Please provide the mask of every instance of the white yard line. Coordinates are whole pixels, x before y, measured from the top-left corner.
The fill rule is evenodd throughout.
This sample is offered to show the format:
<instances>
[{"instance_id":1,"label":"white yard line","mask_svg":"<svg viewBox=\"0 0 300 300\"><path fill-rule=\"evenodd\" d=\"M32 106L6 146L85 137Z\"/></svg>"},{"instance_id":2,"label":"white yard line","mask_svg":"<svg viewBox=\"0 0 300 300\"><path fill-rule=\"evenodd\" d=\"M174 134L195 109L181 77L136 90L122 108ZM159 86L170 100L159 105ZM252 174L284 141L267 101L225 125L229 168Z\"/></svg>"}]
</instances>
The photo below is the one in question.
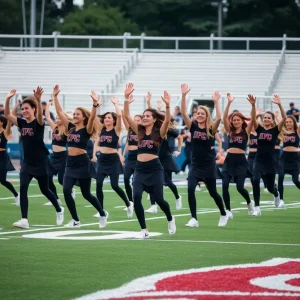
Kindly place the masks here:
<instances>
[{"instance_id":1,"label":"white yard line","mask_svg":"<svg viewBox=\"0 0 300 300\"><path fill-rule=\"evenodd\" d=\"M0 232L0 235L6 235L10 234L23 233L39 231L54 230L59 229L63 229L66 227L62 226L56 226L54 227L40 228L25 230L21 230L4 232ZM107 222L108 226L110 224L117 224L131 222L137 222L137 219L125 219L127 220L122 220ZM202 211L197 213L198 215L201 214L219 213L218 209L214 211L209 210L207 211ZM148 221L160 219L164 219L167 217L163 216L158 216L156 217L150 217L146 218L146 221ZM95 223L81 224L81 227L94 226L100 224L97 222L93 222ZM174 214L174 217L179 217L190 216L189 212L188 214ZM247 208L243 207L242 208L238 208L232 209L232 211L236 211L247 210ZM262 210L264 210L264 208L273 208L273 206L261 206ZM284 206L291 206L295 205L295 203L291 204L287 204ZM296 203L296 204L300 204L300 202Z\"/></svg>"}]
</instances>

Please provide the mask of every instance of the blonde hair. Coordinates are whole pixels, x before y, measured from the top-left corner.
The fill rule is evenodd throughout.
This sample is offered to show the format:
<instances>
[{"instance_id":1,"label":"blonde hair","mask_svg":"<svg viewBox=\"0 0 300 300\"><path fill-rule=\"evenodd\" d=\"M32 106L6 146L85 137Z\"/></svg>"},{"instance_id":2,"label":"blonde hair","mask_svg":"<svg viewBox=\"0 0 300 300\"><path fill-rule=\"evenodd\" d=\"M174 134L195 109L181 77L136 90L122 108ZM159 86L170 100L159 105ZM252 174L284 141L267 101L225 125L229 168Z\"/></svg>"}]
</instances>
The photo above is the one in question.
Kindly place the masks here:
<instances>
[{"instance_id":1,"label":"blonde hair","mask_svg":"<svg viewBox=\"0 0 300 300\"><path fill-rule=\"evenodd\" d=\"M205 126L206 130L206 133L208 137L214 137L211 133L210 129L211 129L213 122L212 120L210 111L208 107L207 106L199 105L197 108L197 110L201 109L205 111L206 117L206 122Z\"/></svg>"},{"instance_id":2,"label":"blonde hair","mask_svg":"<svg viewBox=\"0 0 300 300\"><path fill-rule=\"evenodd\" d=\"M100 130L101 126L100 123L99 118L96 117L93 124L93 130L91 134L91 138L89 139L96 139ZM84 124L84 126L87 126L88 122L88 121L91 115L90 111L82 107L75 108L81 111L84 118L85 118L83 122Z\"/></svg>"},{"instance_id":3,"label":"blonde hair","mask_svg":"<svg viewBox=\"0 0 300 300\"><path fill-rule=\"evenodd\" d=\"M58 133L61 137L63 135L67 136L68 134L68 133L65 127L63 125L61 126L56 126L57 131L58 129ZM68 119L68 121L72 123L73 119L73 117L68 114L64 112L63 111L64 116ZM57 116L58 118L60 117L58 116Z\"/></svg>"}]
</instances>

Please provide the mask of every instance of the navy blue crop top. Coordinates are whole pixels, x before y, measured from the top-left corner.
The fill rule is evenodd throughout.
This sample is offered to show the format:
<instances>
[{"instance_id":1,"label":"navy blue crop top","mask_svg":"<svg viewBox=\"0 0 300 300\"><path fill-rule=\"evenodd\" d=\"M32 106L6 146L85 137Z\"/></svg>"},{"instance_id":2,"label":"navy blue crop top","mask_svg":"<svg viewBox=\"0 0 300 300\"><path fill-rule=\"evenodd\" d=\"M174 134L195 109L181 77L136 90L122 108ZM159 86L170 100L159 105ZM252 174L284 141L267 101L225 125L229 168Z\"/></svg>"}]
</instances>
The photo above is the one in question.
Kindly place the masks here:
<instances>
[{"instance_id":1,"label":"navy blue crop top","mask_svg":"<svg viewBox=\"0 0 300 300\"><path fill-rule=\"evenodd\" d=\"M17 123L20 130L20 137L23 143L24 155L24 162L33 163L44 159L50 154L44 143L44 134L45 124L41 125L38 122L36 118L31 122L27 123L26 119L17 118Z\"/></svg>"},{"instance_id":2,"label":"navy blue crop top","mask_svg":"<svg viewBox=\"0 0 300 300\"><path fill-rule=\"evenodd\" d=\"M144 153L156 155L158 156L159 150L159 148L154 142L151 138L151 133L150 135L146 135L145 133L143 140L138 143L138 155L140 154L144 154Z\"/></svg>"},{"instance_id":3,"label":"navy blue crop top","mask_svg":"<svg viewBox=\"0 0 300 300\"><path fill-rule=\"evenodd\" d=\"M7 140L4 134L4 131L0 133L0 148L5 149L6 149L7 144Z\"/></svg>"},{"instance_id":4,"label":"navy blue crop top","mask_svg":"<svg viewBox=\"0 0 300 300\"><path fill-rule=\"evenodd\" d=\"M70 123L69 122L68 129L68 138L67 136L68 147L72 147L81 149L86 150L88 142L91 136L92 135L88 133L86 129L86 127L84 127L76 131L76 128L74 124Z\"/></svg>"},{"instance_id":5,"label":"navy blue crop top","mask_svg":"<svg viewBox=\"0 0 300 300\"><path fill-rule=\"evenodd\" d=\"M209 129L210 135L207 135L207 131L206 128L199 128L199 127L196 123L192 122L190 130L191 134L192 150L192 165L196 165L199 166L203 165L207 166L208 163L214 163L215 161L215 153L214 149L211 149L212 145L212 139L214 139L214 133L213 133L211 128Z\"/></svg>"},{"instance_id":6,"label":"navy blue crop top","mask_svg":"<svg viewBox=\"0 0 300 300\"><path fill-rule=\"evenodd\" d=\"M232 134L228 136L228 149L233 148L237 148L245 151L247 146L248 141L248 137L245 131L243 131L237 134Z\"/></svg>"},{"instance_id":7,"label":"navy blue crop top","mask_svg":"<svg viewBox=\"0 0 300 300\"><path fill-rule=\"evenodd\" d=\"M255 135L251 133L250 135L249 142L249 148L253 149L257 149L257 145L258 143L257 139L257 135Z\"/></svg>"},{"instance_id":8,"label":"navy blue crop top","mask_svg":"<svg viewBox=\"0 0 300 300\"><path fill-rule=\"evenodd\" d=\"M99 135L99 144L97 144L101 147L105 147L114 149L118 149L118 145L119 137L116 133L115 128L114 128L109 131L106 130L104 127Z\"/></svg>"},{"instance_id":9,"label":"navy blue crop top","mask_svg":"<svg viewBox=\"0 0 300 300\"><path fill-rule=\"evenodd\" d=\"M52 145L60 146L62 147L66 147L67 141L67 136L63 135L65 134L61 135L59 134L59 130L57 129L53 132L52 133Z\"/></svg>"},{"instance_id":10,"label":"navy blue crop top","mask_svg":"<svg viewBox=\"0 0 300 300\"><path fill-rule=\"evenodd\" d=\"M260 125L259 124L256 130L258 142L256 160L272 160L275 149L276 141L278 137L279 133L278 126L276 126L270 129L266 129Z\"/></svg>"},{"instance_id":11,"label":"navy blue crop top","mask_svg":"<svg viewBox=\"0 0 300 300\"><path fill-rule=\"evenodd\" d=\"M128 140L128 145L131 146L138 146L138 137L137 133L136 135L134 131L130 129L128 133L127 142Z\"/></svg>"},{"instance_id":12,"label":"navy blue crop top","mask_svg":"<svg viewBox=\"0 0 300 300\"><path fill-rule=\"evenodd\" d=\"M294 147L298 148L299 146L299 137L297 133L296 132L292 132L294 133L286 134L284 135L283 142L283 147L293 146Z\"/></svg>"}]
</instances>

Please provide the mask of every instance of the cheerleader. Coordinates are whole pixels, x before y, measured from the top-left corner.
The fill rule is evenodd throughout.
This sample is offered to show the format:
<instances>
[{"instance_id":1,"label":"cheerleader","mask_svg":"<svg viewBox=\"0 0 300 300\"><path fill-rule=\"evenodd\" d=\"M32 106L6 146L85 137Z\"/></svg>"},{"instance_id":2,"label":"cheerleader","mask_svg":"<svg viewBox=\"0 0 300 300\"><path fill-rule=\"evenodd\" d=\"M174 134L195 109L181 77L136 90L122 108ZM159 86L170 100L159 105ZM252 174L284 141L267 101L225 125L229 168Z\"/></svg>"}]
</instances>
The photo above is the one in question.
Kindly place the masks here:
<instances>
[{"instance_id":1,"label":"cheerleader","mask_svg":"<svg viewBox=\"0 0 300 300\"><path fill-rule=\"evenodd\" d=\"M52 98L47 104L45 111L45 117L48 123L52 130L52 150L53 152L50 158L49 163L49 168L48 172L49 178L49 187L56 197L57 201L61 206L61 201L57 194L57 190L53 181L53 176L57 174L59 184L63 186L63 180L64 176L67 157L67 147L66 149L67 141L67 132L62 122L58 115L54 123L50 116L50 111L49 109L52 104ZM66 118L71 122L73 120L65 113ZM53 205L50 201L43 205L49 206Z\"/></svg>"},{"instance_id":2,"label":"cheerleader","mask_svg":"<svg viewBox=\"0 0 300 300\"><path fill-rule=\"evenodd\" d=\"M227 93L228 102L225 109L223 117L224 127L229 139L227 154L222 170L223 177L222 182L222 187L223 197L226 209L226 212L229 219L233 219L233 215L231 211L230 203L229 184L231 180L235 181L237 190L247 202L248 210L248 214L252 215L254 211L254 204L251 202L249 194L244 185L246 177L252 177L248 167L248 163L245 154L249 135L253 126L251 121L247 125L246 121L250 120L237 111L229 115L228 114L230 106L234 100L230 93Z\"/></svg>"},{"instance_id":3,"label":"cheerleader","mask_svg":"<svg viewBox=\"0 0 300 300\"><path fill-rule=\"evenodd\" d=\"M103 184L105 177L109 176L112 189L113 189L124 202L127 208L127 214L128 218L131 218L133 214L133 202L128 200L124 191L120 188L119 183L119 175L123 173L123 169L118 152L118 145L119 137L121 132L122 118L122 114L121 110L119 106L119 100L115 97L110 100L115 105L116 113L111 112L107 112L101 116L100 121L99 145L100 154L99 159L97 165L97 197L99 200L102 207L103 207L104 196L103 193Z\"/></svg>"},{"instance_id":4,"label":"cheerleader","mask_svg":"<svg viewBox=\"0 0 300 300\"><path fill-rule=\"evenodd\" d=\"M270 193L274 195L275 206L278 207L280 200L280 195L275 185L276 163L274 160L275 145L280 131L281 131L286 118L286 114L281 104L280 96L275 95L272 101L273 103L278 105L283 119L281 121L277 126L275 123L275 115L271 112L265 112L263 115L263 121L262 125L259 125L256 119L256 109L255 111L256 98L252 95L248 95L248 100L252 106L251 115L251 120L257 135L257 141L258 145L253 167L253 191L255 206L253 216L261 216L260 203L260 180L264 174L265 177L267 188Z\"/></svg>"},{"instance_id":5,"label":"cheerleader","mask_svg":"<svg viewBox=\"0 0 300 300\"><path fill-rule=\"evenodd\" d=\"M170 95L165 91L162 99L166 104L166 115L164 116L160 114L154 109L146 109L143 114L142 125L137 125L130 116L128 99L133 90L133 84L131 83L126 85L125 94L124 115L129 125L138 136L138 149L137 162L133 179L133 189L134 207L141 229L142 229L140 237L144 239L150 237L146 225L144 210L142 204L142 194L145 191L152 195L157 203L165 214L168 221L168 228L169 234L175 234L176 230L175 219L171 213L169 205L164 199L163 194L164 171L158 157L159 148L168 131L168 126L171 118L170 111Z\"/></svg>"},{"instance_id":6,"label":"cheerleader","mask_svg":"<svg viewBox=\"0 0 300 300\"><path fill-rule=\"evenodd\" d=\"M137 160L138 144L138 137L137 135L132 129L129 125L126 119L123 114L123 122L128 132L126 145L124 149L123 156L124 157L125 157L127 152L128 154L125 160L124 171L124 183L127 196L130 202L133 202L133 197L132 188L130 183L130 179L134 172ZM136 124L139 125L142 123L142 115L135 115L133 119ZM132 94L129 96L128 103L131 104L134 100ZM148 95L149 97L149 92Z\"/></svg>"},{"instance_id":7,"label":"cheerleader","mask_svg":"<svg viewBox=\"0 0 300 300\"><path fill-rule=\"evenodd\" d=\"M106 227L107 217L98 199L92 195L90 190L91 186L91 177L96 177L96 171L93 172L93 166L86 150L88 142L90 138L96 136L99 121L95 120L97 108L101 105L95 92L93 90L91 96L93 103L92 112L90 112L84 108L80 107L76 108L73 114L73 123L70 122L64 113L58 99L58 95L60 91L58 85L56 85L53 90L53 94L56 111L65 128L68 132L68 136L67 140L68 144L68 154L63 182L63 191L65 200L71 215L73 219L69 223L64 226L70 228L80 227L80 222L77 213L75 202L72 196L72 190L75 184L79 184L83 197L87 200L97 209L100 215L99 222L99 228L103 228Z\"/></svg>"},{"instance_id":8,"label":"cheerleader","mask_svg":"<svg viewBox=\"0 0 300 300\"><path fill-rule=\"evenodd\" d=\"M15 198L16 205L20 206L20 198L18 193L10 182L6 180L8 171L12 171L15 170L14 166L13 166L9 157L6 150L7 144L8 139L12 132L11 131L11 122L7 122L7 120L4 116L0 115L0 183L10 191L11 191ZM19 103L18 103L16 107L18 107Z\"/></svg>"},{"instance_id":9,"label":"cheerleader","mask_svg":"<svg viewBox=\"0 0 300 300\"><path fill-rule=\"evenodd\" d=\"M181 108L182 115L187 126L190 129L192 141L192 161L188 176L188 201L192 217L186 225L188 227L198 227L199 225L197 218L197 213L195 191L197 185L199 181L204 181L209 192L219 209L221 214L218 225L221 227L226 226L228 220L221 196L217 192L216 184L217 170L214 151L211 148L211 143L210 139L213 138L217 130L221 120L221 113L219 105L219 100L220 96L218 92L215 92L212 98L215 104L217 119L213 122L211 122L211 116L207 107L203 106L198 107L196 120L192 121L187 114L186 105L186 96L190 90L187 84L181 84L182 97Z\"/></svg>"},{"instance_id":10,"label":"cheerleader","mask_svg":"<svg viewBox=\"0 0 300 300\"><path fill-rule=\"evenodd\" d=\"M30 96L23 100L21 108L22 111L23 119L18 118L11 113L9 107L11 98L16 94L16 90L11 90L7 96L5 107L5 117L15 125L19 127L21 131L21 137L24 149L24 161L21 167L20 176L20 202L22 219L14 223L13 226L25 229L29 229L28 214L28 189L32 178L35 178L38 182L41 191L52 203L56 211L56 221L57 225L62 225L64 218L64 208L59 205L55 196L49 189L49 180L47 172L48 160L48 155L49 153L43 141L44 135L44 130L45 126L42 113L41 97L43 93L43 89L39 87L34 92L34 96Z\"/></svg>"},{"instance_id":11,"label":"cheerleader","mask_svg":"<svg viewBox=\"0 0 300 300\"><path fill-rule=\"evenodd\" d=\"M278 182L278 188L281 199L279 204L279 208L284 206L284 187L283 182L286 173L292 175L292 180L296 187L300 190L299 171L299 163L298 165L299 157L299 148L300 126L298 127L296 120L294 116L287 116L284 124L283 131L284 135L283 136L283 150L280 159L281 173L280 171Z\"/></svg>"}]
</instances>

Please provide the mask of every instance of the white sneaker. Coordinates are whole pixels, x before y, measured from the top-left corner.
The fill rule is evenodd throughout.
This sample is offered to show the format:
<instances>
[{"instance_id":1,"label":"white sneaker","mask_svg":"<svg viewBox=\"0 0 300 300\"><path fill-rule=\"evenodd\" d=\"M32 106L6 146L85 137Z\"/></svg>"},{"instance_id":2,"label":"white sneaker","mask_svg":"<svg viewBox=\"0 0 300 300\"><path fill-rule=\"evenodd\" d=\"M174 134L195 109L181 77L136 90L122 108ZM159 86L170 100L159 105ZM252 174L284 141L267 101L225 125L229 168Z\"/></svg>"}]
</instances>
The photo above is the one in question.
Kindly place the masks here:
<instances>
[{"instance_id":1,"label":"white sneaker","mask_svg":"<svg viewBox=\"0 0 300 300\"><path fill-rule=\"evenodd\" d=\"M176 199L176 210L180 210L182 207L182 198L180 195L178 199Z\"/></svg>"},{"instance_id":2,"label":"white sneaker","mask_svg":"<svg viewBox=\"0 0 300 300\"><path fill-rule=\"evenodd\" d=\"M278 197L274 196L274 203L275 207L279 207L280 201L280 196L278 191L278 196L276 196Z\"/></svg>"},{"instance_id":3,"label":"white sneaker","mask_svg":"<svg viewBox=\"0 0 300 300\"><path fill-rule=\"evenodd\" d=\"M72 221L68 222L65 226L64 224L64 227L71 228L80 228L81 224L80 225L80 221L70 220Z\"/></svg>"},{"instance_id":4,"label":"white sneaker","mask_svg":"<svg viewBox=\"0 0 300 300\"><path fill-rule=\"evenodd\" d=\"M181 171L180 170L179 175L183 175L184 173L185 172Z\"/></svg>"},{"instance_id":5,"label":"white sneaker","mask_svg":"<svg viewBox=\"0 0 300 300\"><path fill-rule=\"evenodd\" d=\"M72 189L72 193L71 194L73 199L75 200L76 196L76 192L75 189Z\"/></svg>"},{"instance_id":6,"label":"white sneaker","mask_svg":"<svg viewBox=\"0 0 300 300\"><path fill-rule=\"evenodd\" d=\"M140 233L136 236L136 239L145 239L149 238L149 233L147 229L142 229Z\"/></svg>"},{"instance_id":7,"label":"white sneaker","mask_svg":"<svg viewBox=\"0 0 300 300\"><path fill-rule=\"evenodd\" d=\"M283 208L284 206L284 202L281 198L278 208Z\"/></svg>"},{"instance_id":8,"label":"white sneaker","mask_svg":"<svg viewBox=\"0 0 300 300\"><path fill-rule=\"evenodd\" d=\"M52 206L53 204L49 201L44 204L46 206ZM62 205L62 203L60 199L57 199L58 204L61 205Z\"/></svg>"},{"instance_id":9,"label":"white sneaker","mask_svg":"<svg viewBox=\"0 0 300 300\"><path fill-rule=\"evenodd\" d=\"M226 214L227 218L232 220L233 219L233 215L231 211L227 210L226 209Z\"/></svg>"},{"instance_id":10,"label":"white sneaker","mask_svg":"<svg viewBox=\"0 0 300 300\"><path fill-rule=\"evenodd\" d=\"M199 191L199 193L202 189L200 185L200 188L197 184L196 191Z\"/></svg>"},{"instance_id":11,"label":"white sneaker","mask_svg":"<svg viewBox=\"0 0 300 300\"><path fill-rule=\"evenodd\" d=\"M259 206L256 206L254 209L254 214L253 212L252 216L261 216L261 211Z\"/></svg>"},{"instance_id":12,"label":"white sneaker","mask_svg":"<svg viewBox=\"0 0 300 300\"><path fill-rule=\"evenodd\" d=\"M224 215L226 216L221 215L219 220L218 227L225 227L227 223L228 219L227 215Z\"/></svg>"},{"instance_id":13,"label":"white sneaker","mask_svg":"<svg viewBox=\"0 0 300 300\"><path fill-rule=\"evenodd\" d=\"M268 189L266 188L264 188L264 192L267 193L268 191Z\"/></svg>"},{"instance_id":14,"label":"white sneaker","mask_svg":"<svg viewBox=\"0 0 300 300\"><path fill-rule=\"evenodd\" d=\"M56 221L57 225L62 225L64 220L64 209L61 205L61 212L56 212Z\"/></svg>"},{"instance_id":15,"label":"white sneaker","mask_svg":"<svg viewBox=\"0 0 300 300\"><path fill-rule=\"evenodd\" d=\"M187 224L184 225L187 227L199 227L199 223L198 220L194 219L196 218L191 218Z\"/></svg>"},{"instance_id":16,"label":"white sneaker","mask_svg":"<svg viewBox=\"0 0 300 300\"><path fill-rule=\"evenodd\" d=\"M92 216L95 218L100 218L100 213L99 212L94 215Z\"/></svg>"},{"instance_id":17,"label":"white sneaker","mask_svg":"<svg viewBox=\"0 0 300 300\"><path fill-rule=\"evenodd\" d=\"M150 194L147 195L147 200L150 201Z\"/></svg>"},{"instance_id":18,"label":"white sneaker","mask_svg":"<svg viewBox=\"0 0 300 300\"><path fill-rule=\"evenodd\" d=\"M15 198L15 200L16 206L20 206L20 194L18 194Z\"/></svg>"},{"instance_id":19,"label":"white sneaker","mask_svg":"<svg viewBox=\"0 0 300 300\"><path fill-rule=\"evenodd\" d=\"M254 202L252 199L250 203L251 204L247 204L248 208L248 215L251 216L253 215L255 209L254 206Z\"/></svg>"},{"instance_id":20,"label":"white sneaker","mask_svg":"<svg viewBox=\"0 0 300 300\"><path fill-rule=\"evenodd\" d=\"M172 235L176 233L176 225L174 216L172 216L172 220L170 221L168 221L168 230L170 235Z\"/></svg>"},{"instance_id":21,"label":"white sneaker","mask_svg":"<svg viewBox=\"0 0 300 300\"><path fill-rule=\"evenodd\" d=\"M144 211L147 213L157 213L157 205L151 205L151 207L147 210Z\"/></svg>"},{"instance_id":22,"label":"white sneaker","mask_svg":"<svg viewBox=\"0 0 300 300\"><path fill-rule=\"evenodd\" d=\"M105 228L107 224L107 220L109 215L108 212L105 211L106 216L100 216L99 219L99 228Z\"/></svg>"},{"instance_id":23,"label":"white sneaker","mask_svg":"<svg viewBox=\"0 0 300 300\"><path fill-rule=\"evenodd\" d=\"M133 202L130 201L130 205L131 206L127 207L127 216L128 218L132 218L134 209L134 205Z\"/></svg>"},{"instance_id":24,"label":"white sneaker","mask_svg":"<svg viewBox=\"0 0 300 300\"><path fill-rule=\"evenodd\" d=\"M249 195L253 195L253 189L250 193L249 191Z\"/></svg>"},{"instance_id":25,"label":"white sneaker","mask_svg":"<svg viewBox=\"0 0 300 300\"><path fill-rule=\"evenodd\" d=\"M29 229L29 224L27 219L23 218L22 219L14 223L13 224L14 227L16 227L24 229Z\"/></svg>"}]
</instances>

